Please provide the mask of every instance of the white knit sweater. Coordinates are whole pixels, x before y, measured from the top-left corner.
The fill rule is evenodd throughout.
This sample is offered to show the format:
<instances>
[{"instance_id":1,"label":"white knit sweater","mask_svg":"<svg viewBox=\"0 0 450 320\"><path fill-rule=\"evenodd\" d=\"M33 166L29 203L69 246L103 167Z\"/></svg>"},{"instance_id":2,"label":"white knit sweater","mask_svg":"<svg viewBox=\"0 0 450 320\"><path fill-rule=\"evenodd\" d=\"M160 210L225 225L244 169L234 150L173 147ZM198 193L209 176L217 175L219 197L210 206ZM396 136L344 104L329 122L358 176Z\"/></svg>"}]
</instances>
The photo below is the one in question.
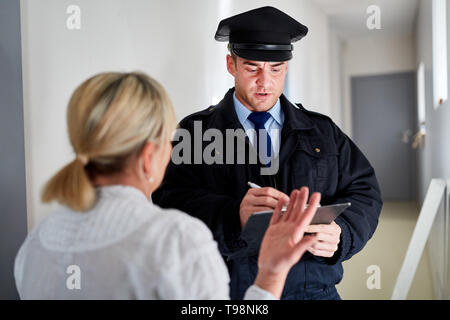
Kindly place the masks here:
<instances>
[{"instance_id":1,"label":"white knit sweater","mask_svg":"<svg viewBox=\"0 0 450 320\"><path fill-rule=\"evenodd\" d=\"M229 299L229 274L210 231L201 221L177 210L164 210L154 204L138 189L128 186L116 185L98 188L98 202L92 210L82 213L63 208L49 216L29 233L16 258L14 272L17 288L22 299ZM253 285L246 293L245 299L274 299L273 295Z\"/></svg>"}]
</instances>

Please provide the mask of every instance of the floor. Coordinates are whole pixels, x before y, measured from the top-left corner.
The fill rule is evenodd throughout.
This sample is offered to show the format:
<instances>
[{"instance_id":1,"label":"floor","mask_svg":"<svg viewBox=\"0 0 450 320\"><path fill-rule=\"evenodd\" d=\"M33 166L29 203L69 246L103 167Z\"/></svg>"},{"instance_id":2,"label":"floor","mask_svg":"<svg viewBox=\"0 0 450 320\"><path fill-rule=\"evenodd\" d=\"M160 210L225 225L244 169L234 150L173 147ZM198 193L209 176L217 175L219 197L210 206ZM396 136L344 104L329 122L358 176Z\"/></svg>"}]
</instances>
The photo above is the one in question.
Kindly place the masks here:
<instances>
[{"instance_id":1,"label":"floor","mask_svg":"<svg viewBox=\"0 0 450 320\"><path fill-rule=\"evenodd\" d=\"M386 202L383 207L378 227L374 235L363 249L349 260L343 263L344 271L343 280L337 286L338 291L343 299L358 299L371 300L390 299L392 294L396 279L399 272L421 208L415 202ZM422 256L409 292L408 299L419 299L428 300L434 298L432 284L432 280L425 246L425 250ZM367 283L370 276L373 281L373 269L367 272L368 266L378 266L380 273L380 288L368 289Z\"/></svg>"}]
</instances>

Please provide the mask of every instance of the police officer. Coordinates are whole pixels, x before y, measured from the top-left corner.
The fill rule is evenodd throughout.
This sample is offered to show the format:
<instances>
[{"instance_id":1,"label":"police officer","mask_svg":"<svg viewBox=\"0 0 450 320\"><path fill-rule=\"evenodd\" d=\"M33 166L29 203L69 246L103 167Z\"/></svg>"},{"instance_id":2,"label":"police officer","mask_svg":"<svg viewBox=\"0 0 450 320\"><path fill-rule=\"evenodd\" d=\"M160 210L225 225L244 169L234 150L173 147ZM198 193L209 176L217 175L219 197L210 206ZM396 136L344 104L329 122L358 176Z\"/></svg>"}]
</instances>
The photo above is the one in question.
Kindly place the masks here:
<instances>
[{"instance_id":1,"label":"police officer","mask_svg":"<svg viewBox=\"0 0 450 320\"><path fill-rule=\"evenodd\" d=\"M262 7L233 16L220 22L215 37L219 41L228 41L227 70L235 78L235 87L230 89L218 104L188 116L180 122L179 128L191 133L189 143L194 146L195 126L200 124L202 132L212 128L229 136L229 129L245 130L245 145L258 154L258 161L254 163L249 155L245 155L243 163L238 161L230 163L221 160L211 164L190 162L176 163L172 161L169 165L162 185L152 196L154 202L162 207L175 207L204 221L212 231L224 258L229 257L247 245L240 235L250 215L255 212L274 209L279 198L288 202L291 191L306 185L311 192L321 192L323 205L351 202L351 206L329 225L309 225L307 232L316 233L316 240L299 262L289 271L282 299L340 299L335 286L343 277L342 262L350 258L364 247L375 231L382 205L380 192L373 168L357 146L327 116L306 110L301 104L293 104L282 94L289 61L292 57L293 43L306 35L308 28L275 7ZM246 289L252 284L257 272L257 256L242 256L233 260L226 259L231 278L230 293L232 299L242 299ZM228 159L229 150L214 150L215 155L223 153L221 159ZM262 188L250 188L247 184L250 180ZM262 168L276 168L263 175ZM206 143L201 141L203 148L199 151L205 151ZM239 149L235 147L231 151L239 153Z\"/></svg>"}]
</instances>

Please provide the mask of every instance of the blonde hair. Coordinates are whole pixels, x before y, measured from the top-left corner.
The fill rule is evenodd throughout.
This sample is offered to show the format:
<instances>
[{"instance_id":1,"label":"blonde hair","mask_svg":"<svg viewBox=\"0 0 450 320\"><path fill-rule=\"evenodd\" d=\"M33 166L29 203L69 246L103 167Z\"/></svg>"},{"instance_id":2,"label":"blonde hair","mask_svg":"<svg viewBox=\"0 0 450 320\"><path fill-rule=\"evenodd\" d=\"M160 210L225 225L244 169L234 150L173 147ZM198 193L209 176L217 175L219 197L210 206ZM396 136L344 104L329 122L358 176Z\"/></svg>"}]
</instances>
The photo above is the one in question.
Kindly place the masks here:
<instances>
[{"instance_id":1,"label":"blonde hair","mask_svg":"<svg viewBox=\"0 0 450 320\"><path fill-rule=\"evenodd\" d=\"M94 205L96 200L96 193L91 180L97 174L107 175L121 172L125 167L128 160L140 153L147 142L152 141L158 144L170 141L171 137L176 125L176 119L172 104L165 90L157 81L142 73L133 72L131 73L101 73L86 80L75 90L68 105L67 118L68 130L70 141L76 155L75 159L51 178L45 186L42 195L42 202L49 202L55 200L77 211L86 211Z\"/></svg>"}]
</instances>

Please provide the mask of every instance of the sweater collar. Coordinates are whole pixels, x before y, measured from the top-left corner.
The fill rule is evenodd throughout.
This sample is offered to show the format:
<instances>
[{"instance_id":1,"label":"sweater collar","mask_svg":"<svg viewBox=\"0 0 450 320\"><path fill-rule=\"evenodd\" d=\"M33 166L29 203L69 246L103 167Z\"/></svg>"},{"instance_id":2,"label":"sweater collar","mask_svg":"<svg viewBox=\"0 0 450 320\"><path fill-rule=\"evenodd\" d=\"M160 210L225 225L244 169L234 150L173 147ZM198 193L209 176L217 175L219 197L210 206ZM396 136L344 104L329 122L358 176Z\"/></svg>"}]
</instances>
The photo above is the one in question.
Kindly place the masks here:
<instances>
[{"instance_id":1,"label":"sweater collar","mask_svg":"<svg viewBox=\"0 0 450 320\"><path fill-rule=\"evenodd\" d=\"M101 198L112 198L116 199L119 198L132 199L140 201L152 203L151 196L149 200L144 193L137 188L129 185L108 185L106 186L97 187L96 190Z\"/></svg>"}]
</instances>

